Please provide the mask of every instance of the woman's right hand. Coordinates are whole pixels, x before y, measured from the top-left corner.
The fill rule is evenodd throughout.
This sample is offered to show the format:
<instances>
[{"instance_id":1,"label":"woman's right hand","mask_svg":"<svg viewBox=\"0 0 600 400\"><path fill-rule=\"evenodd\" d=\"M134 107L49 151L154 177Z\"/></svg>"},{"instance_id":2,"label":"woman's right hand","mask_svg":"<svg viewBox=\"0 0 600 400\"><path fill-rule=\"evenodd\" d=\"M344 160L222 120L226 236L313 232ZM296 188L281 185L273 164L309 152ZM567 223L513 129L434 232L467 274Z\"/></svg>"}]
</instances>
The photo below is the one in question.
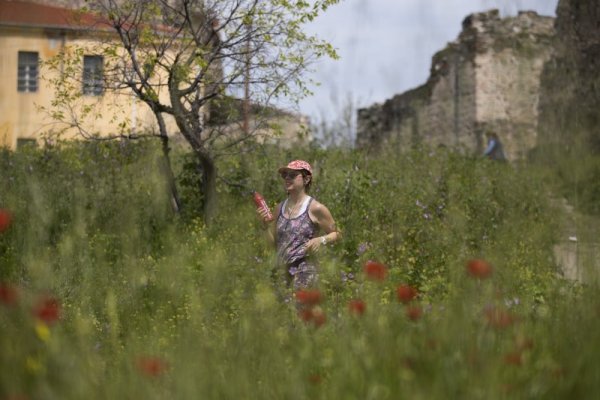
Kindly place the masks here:
<instances>
[{"instance_id":1,"label":"woman's right hand","mask_svg":"<svg viewBox=\"0 0 600 400\"><path fill-rule=\"evenodd\" d=\"M262 208L260 208L256 210L259 217L264 226L267 227L270 222L272 222L272 220L269 221L268 218L269 214L268 211Z\"/></svg>"}]
</instances>

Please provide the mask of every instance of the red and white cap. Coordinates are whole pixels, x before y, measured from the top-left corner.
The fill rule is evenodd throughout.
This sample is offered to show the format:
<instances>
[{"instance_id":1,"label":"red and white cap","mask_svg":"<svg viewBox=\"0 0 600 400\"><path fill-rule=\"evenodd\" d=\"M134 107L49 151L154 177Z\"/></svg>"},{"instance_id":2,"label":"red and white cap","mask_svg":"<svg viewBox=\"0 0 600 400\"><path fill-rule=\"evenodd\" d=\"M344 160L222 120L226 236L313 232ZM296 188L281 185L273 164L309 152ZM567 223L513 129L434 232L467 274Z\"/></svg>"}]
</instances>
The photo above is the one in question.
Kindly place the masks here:
<instances>
[{"instance_id":1,"label":"red and white cap","mask_svg":"<svg viewBox=\"0 0 600 400\"><path fill-rule=\"evenodd\" d=\"M290 162L287 166L279 168L280 173L285 170L305 170L310 174L312 175L312 169L311 165L307 162L302 160L295 160Z\"/></svg>"}]
</instances>

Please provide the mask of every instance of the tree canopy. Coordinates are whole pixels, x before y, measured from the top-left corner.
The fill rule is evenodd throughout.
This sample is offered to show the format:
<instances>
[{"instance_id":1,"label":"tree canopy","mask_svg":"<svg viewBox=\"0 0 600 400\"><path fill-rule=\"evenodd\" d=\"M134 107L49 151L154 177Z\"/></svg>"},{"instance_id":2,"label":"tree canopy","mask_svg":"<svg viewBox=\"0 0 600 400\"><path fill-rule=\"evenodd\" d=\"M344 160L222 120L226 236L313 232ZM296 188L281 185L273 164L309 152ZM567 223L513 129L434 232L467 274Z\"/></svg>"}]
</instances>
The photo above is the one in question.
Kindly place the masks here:
<instances>
[{"instance_id":1,"label":"tree canopy","mask_svg":"<svg viewBox=\"0 0 600 400\"><path fill-rule=\"evenodd\" d=\"M303 27L340 0L295 1L277 0L89 0L83 13L93 13L95 22L89 29L94 35L94 43L63 51L46 65L62 72L50 81L58 89L51 110L54 119L88 137L98 136L84 121L101 117L81 94L81 87L86 71L79 72L83 48L103 57L100 83L104 91L119 95L133 96L147 105L154 115L158 129L144 132L134 132L126 115L112 117L118 128L111 137L135 137L150 135L161 137L166 143L170 135L181 134L197 156L203 175L201 185L205 200L205 216L208 220L214 212L216 189L216 159L237 149L238 144L265 132L259 121L250 128L236 129L221 123L211 124L211 109L214 121L233 121L240 102L231 99L250 98L252 105L270 106L283 97L295 101L310 94L305 74L312 62L321 57L338 57L332 45L306 33ZM225 115L214 119L216 110Z\"/></svg>"}]
</instances>

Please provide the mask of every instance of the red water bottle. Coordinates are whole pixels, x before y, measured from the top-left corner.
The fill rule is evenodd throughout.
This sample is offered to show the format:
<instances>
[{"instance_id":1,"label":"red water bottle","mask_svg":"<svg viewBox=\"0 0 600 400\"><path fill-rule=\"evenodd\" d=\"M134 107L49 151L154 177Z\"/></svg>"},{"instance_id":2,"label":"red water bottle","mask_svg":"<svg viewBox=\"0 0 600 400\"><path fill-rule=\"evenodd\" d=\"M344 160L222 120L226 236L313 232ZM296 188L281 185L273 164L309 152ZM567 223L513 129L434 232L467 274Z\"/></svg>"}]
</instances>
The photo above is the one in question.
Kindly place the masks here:
<instances>
[{"instance_id":1,"label":"red water bottle","mask_svg":"<svg viewBox=\"0 0 600 400\"><path fill-rule=\"evenodd\" d=\"M0 208L0 233L2 233L7 230L10 226L12 221L12 215L10 211L8 209Z\"/></svg>"},{"instance_id":2,"label":"red water bottle","mask_svg":"<svg viewBox=\"0 0 600 400\"><path fill-rule=\"evenodd\" d=\"M255 191L253 193L253 199L257 208L257 209L261 209L266 211L266 215L265 222L268 222L273 221L274 218L263 196L259 193Z\"/></svg>"}]
</instances>

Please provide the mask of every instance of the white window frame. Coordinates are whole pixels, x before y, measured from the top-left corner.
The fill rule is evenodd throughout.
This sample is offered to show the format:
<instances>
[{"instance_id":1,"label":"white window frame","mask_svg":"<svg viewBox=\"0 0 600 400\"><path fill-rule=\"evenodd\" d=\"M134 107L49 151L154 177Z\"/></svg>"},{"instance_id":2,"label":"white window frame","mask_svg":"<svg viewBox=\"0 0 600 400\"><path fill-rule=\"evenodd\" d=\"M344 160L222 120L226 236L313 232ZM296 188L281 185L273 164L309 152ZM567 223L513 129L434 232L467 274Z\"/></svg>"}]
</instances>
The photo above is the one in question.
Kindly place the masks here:
<instances>
[{"instance_id":1,"label":"white window frame","mask_svg":"<svg viewBox=\"0 0 600 400\"><path fill-rule=\"evenodd\" d=\"M17 85L17 91L21 93L37 92L39 87L39 53L30 51L18 51L18 58Z\"/></svg>"},{"instance_id":2,"label":"white window frame","mask_svg":"<svg viewBox=\"0 0 600 400\"><path fill-rule=\"evenodd\" d=\"M99 96L103 94L104 90L103 67L103 57L99 55L84 55L83 64L82 91L84 95Z\"/></svg>"}]
</instances>

